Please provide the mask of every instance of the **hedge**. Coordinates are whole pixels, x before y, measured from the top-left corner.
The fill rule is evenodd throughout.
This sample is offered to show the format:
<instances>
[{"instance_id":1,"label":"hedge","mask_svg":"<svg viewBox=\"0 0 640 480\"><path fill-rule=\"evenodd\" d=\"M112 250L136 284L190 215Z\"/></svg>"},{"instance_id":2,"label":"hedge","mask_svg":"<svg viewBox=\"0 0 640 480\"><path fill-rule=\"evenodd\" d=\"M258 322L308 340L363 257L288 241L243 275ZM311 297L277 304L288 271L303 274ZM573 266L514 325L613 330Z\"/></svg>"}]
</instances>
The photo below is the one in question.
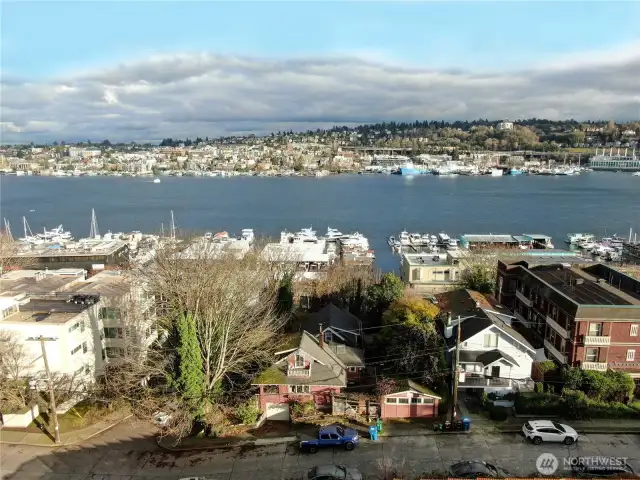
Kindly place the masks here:
<instances>
[{"instance_id":1,"label":"hedge","mask_svg":"<svg viewBox=\"0 0 640 480\"><path fill-rule=\"evenodd\" d=\"M607 402L588 398L583 391L565 389L562 395L547 393L519 393L513 405L517 414L550 415L579 420L584 419L602 418L611 419L640 419L640 412L630 406L617 402Z\"/></svg>"}]
</instances>

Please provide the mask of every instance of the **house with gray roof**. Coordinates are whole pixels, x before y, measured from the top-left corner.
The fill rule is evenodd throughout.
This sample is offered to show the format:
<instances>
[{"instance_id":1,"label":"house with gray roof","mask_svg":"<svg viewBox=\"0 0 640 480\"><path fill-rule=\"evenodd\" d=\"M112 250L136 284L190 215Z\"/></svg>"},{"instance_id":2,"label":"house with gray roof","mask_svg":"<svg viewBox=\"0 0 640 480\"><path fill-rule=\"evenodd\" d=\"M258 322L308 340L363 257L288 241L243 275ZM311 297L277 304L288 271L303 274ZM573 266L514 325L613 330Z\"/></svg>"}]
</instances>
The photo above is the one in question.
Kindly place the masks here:
<instances>
[{"instance_id":1,"label":"house with gray roof","mask_svg":"<svg viewBox=\"0 0 640 480\"><path fill-rule=\"evenodd\" d=\"M260 407L270 420L289 420L289 407L292 402L304 403L312 401L317 409L331 409L332 395L340 393L347 384L347 373L345 364L331 347L325 343L323 337L317 338L305 330L293 335L281 351L276 352L276 359L273 365L259 374L252 383L259 387L258 399Z\"/></svg>"},{"instance_id":2,"label":"house with gray roof","mask_svg":"<svg viewBox=\"0 0 640 480\"><path fill-rule=\"evenodd\" d=\"M456 346L459 328L459 362L460 366L459 387L463 389L481 389L488 392L495 391L507 391L531 385L532 365L536 359L536 350L522 335L511 326L512 316L507 312L500 311L477 292L463 289L447 293L443 303L447 304L445 311L448 315L443 328L447 358L454 369Z\"/></svg>"}]
</instances>

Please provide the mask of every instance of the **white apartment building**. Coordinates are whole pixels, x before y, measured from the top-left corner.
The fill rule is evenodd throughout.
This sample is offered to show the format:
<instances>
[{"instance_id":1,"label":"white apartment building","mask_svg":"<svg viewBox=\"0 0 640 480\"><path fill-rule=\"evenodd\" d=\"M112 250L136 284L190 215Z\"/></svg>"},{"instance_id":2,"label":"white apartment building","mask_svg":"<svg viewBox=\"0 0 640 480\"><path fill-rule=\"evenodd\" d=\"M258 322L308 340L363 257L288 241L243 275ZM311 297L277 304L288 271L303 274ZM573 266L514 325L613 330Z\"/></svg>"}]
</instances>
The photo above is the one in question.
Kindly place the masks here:
<instances>
[{"instance_id":1,"label":"white apartment building","mask_svg":"<svg viewBox=\"0 0 640 480\"><path fill-rule=\"evenodd\" d=\"M513 122L507 121L506 120L501 122L497 125L498 130L511 130L515 127L514 126Z\"/></svg>"},{"instance_id":2,"label":"white apartment building","mask_svg":"<svg viewBox=\"0 0 640 480\"><path fill-rule=\"evenodd\" d=\"M24 376L44 378L44 367L40 342L34 340L41 335L52 340L45 343L50 370L55 375L65 375L76 380L91 381L104 372L105 364L116 362L126 356L143 357L151 343L158 337L155 328L155 312L153 299L146 295L143 288L115 271L104 271L85 280L83 276L64 276L47 272L34 272L31 279L23 272L21 277L11 272L18 279L8 280L3 275L0 296L0 332L9 332L16 340L24 342Z\"/></svg>"}]
</instances>

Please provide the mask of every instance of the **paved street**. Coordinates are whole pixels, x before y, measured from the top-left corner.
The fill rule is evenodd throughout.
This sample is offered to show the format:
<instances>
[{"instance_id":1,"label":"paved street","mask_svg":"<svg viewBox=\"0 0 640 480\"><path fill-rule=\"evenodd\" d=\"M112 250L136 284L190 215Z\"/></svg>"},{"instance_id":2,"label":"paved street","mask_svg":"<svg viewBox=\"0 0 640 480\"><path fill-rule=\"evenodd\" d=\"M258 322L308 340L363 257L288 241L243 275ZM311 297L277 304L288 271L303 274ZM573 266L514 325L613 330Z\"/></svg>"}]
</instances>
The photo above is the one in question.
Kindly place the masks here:
<instances>
[{"instance_id":1,"label":"paved street","mask_svg":"<svg viewBox=\"0 0 640 480\"><path fill-rule=\"evenodd\" d=\"M630 464L640 473L640 435L590 435L582 437L576 445L569 447L551 444L535 446L527 442L519 435L446 434L415 437L392 437L376 443L366 441L353 452L324 450L314 455L299 453L294 446L276 445L193 452L170 453L159 449L149 431L140 428L135 434L130 425L116 427L81 447L43 448L0 445L0 467L3 479L29 480L34 479L61 480L118 480L177 479L192 476L203 476L210 480L278 480L299 479L306 470L315 465L326 463L336 463L360 468L367 479L393 478L394 473L410 478L427 472L444 473L450 464L461 459L480 459L499 465L517 476L530 476L536 471L535 460L542 453L551 452L562 461L562 457L587 456L628 457Z\"/></svg>"}]
</instances>

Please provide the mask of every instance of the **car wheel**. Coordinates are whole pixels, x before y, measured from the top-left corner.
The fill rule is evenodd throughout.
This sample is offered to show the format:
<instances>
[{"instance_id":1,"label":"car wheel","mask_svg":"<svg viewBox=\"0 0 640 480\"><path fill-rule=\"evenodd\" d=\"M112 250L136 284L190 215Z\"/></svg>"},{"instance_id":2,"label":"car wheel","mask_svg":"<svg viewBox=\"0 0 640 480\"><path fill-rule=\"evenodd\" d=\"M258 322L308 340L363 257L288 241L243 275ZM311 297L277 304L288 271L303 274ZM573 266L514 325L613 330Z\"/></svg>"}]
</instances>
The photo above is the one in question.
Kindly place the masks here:
<instances>
[{"instance_id":1,"label":"car wheel","mask_svg":"<svg viewBox=\"0 0 640 480\"><path fill-rule=\"evenodd\" d=\"M571 437L566 437L564 441L564 444L567 445L572 445L574 443L574 439Z\"/></svg>"},{"instance_id":2,"label":"car wheel","mask_svg":"<svg viewBox=\"0 0 640 480\"><path fill-rule=\"evenodd\" d=\"M538 436L537 436L533 438L533 443L536 445L540 445L542 442L542 438Z\"/></svg>"},{"instance_id":3,"label":"car wheel","mask_svg":"<svg viewBox=\"0 0 640 480\"><path fill-rule=\"evenodd\" d=\"M317 447L313 446L312 446L308 448L309 453L313 454L317 453Z\"/></svg>"},{"instance_id":4,"label":"car wheel","mask_svg":"<svg viewBox=\"0 0 640 480\"><path fill-rule=\"evenodd\" d=\"M348 451L350 451L354 449L354 443L350 442L346 442L348 443L345 443L345 449Z\"/></svg>"}]
</instances>

